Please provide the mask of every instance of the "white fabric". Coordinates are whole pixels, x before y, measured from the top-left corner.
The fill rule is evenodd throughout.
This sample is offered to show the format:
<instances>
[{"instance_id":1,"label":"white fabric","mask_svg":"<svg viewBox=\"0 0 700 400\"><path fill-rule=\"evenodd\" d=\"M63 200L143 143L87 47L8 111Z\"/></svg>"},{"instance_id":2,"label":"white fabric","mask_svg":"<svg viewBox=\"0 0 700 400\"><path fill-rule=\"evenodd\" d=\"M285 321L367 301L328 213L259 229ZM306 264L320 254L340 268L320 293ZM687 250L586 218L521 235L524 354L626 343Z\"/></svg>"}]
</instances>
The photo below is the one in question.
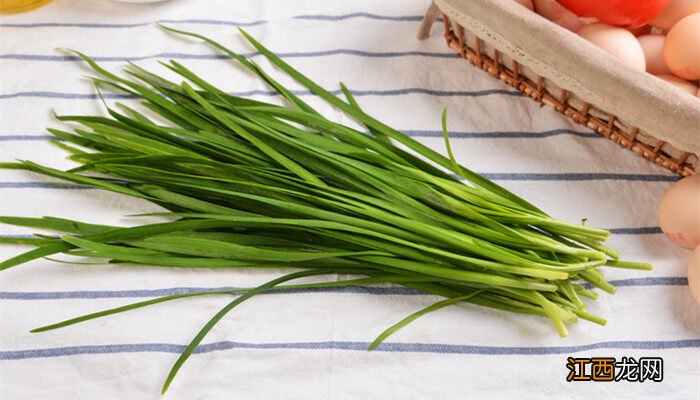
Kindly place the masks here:
<instances>
[{"instance_id":1,"label":"white fabric","mask_svg":"<svg viewBox=\"0 0 700 400\"><path fill-rule=\"evenodd\" d=\"M61 126L51 118L50 108L68 115L102 112L81 63L63 60L58 48L72 48L106 60L103 64L114 71L132 56L144 67L158 68L157 58L173 57L231 92L261 91L257 96L268 100L267 89L231 64L211 58L213 51L197 42L170 36L150 24L158 20L209 35L245 54L252 51L235 32L236 23L325 87L337 90L339 79L349 86L367 111L442 151L442 139L437 136L440 112L447 105L456 157L560 218L572 221L588 218L588 224L616 230L609 242L628 259L654 263L655 271L607 270L607 277L620 286L616 296L603 294L589 309L610 321L605 328L582 321L570 327L570 336L561 340L547 319L506 313L469 305L448 308L422 318L390 338L387 345L370 354L363 350L386 327L438 299L389 289L264 295L249 301L222 320L205 339L204 351L189 358L165 398L413 399L426 398L650 398L691 399L700 396L700 318L683 278L691 252L674 246L658 232L655 205L675 178L664 170L525 98L454 56L445 46L439 22L426 42L414 40L426 0L355 1L214 1L176 0L146 6L97 1L57 0L31 13L2 17L0 25L0 160L30 159L53 166L69 167L65 154L42 137L46 126ZM266 280L280 271L195 271L183 269L65 265L43 260L0 272L0 399L36 398L155 399L178 351L229 298L211 297L164 304L51 332L31 334L27 331L37 326L187 288L249 286ZM50 215L108 224L137 224L137 220L123 216L157 209L142 201L96 190L50 189L38 183L52 180L27 173L3 170L0 180L0 214L24 216ZM566 382L566 357L664 357L664 382ZM3 260L27 248L0 245ZM30 230L3 225L1 235L28 234ZM307 95L303 97L331 116L339 114Z\"/></svg>"}]
</instances>

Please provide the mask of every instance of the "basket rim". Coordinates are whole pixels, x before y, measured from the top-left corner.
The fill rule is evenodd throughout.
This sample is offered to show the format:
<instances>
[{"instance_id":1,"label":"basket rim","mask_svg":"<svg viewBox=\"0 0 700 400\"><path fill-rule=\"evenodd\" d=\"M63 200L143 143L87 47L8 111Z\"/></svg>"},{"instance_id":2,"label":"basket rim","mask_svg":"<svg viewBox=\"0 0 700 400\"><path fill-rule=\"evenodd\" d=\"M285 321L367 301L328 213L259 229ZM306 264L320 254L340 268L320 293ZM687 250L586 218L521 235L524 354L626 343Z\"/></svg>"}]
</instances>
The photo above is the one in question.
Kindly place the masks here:
<instances>
[{"instance_id":1,"label":"basket rim","mask_svg":"<svg viewBox=\"0 0 700 400\"><path fill-rule=\"evenodd\" d=\"M572 32L523 7L513 7L512 0L433 0L440 10L462 26L537 73L550 79L560 87L574 93L583 100L625 121L631 121L644 132L668 143L677 149L695 154L700 154L700 140L693 140L686 132L697 131L697 123L700 119L700 101L646 73L623 65L603 50ZM537 43L532 37L547 37L546 43Z\"/></svg>"},{"instance_id":2,"label":"basket rim","mask_svg":"<svg viewBox=\"0 0 700 400\"><path fill-rule=\"evenodd\" d=\"M419 33L419 38L424 38L428 27L436 20L439 15L443 15L444 35L449 47L472 64L489 73L492 77L502 80L522 93L543 105L548 105L578 123L586 126L623 147L636 152L640 155L682 176L693 175L700 161L696 153L676 151L681 155L676 159L666 151L669 144L650 135L658 140L652 145L639 141L640 128L630 126L629 133L617 125L619 119L614 114L608 113L584 101L580 110L569 103L572 92L552 85L562 92L558 98L552 95L545 84L545 78L538 74L536 82L520 73L520 66L530 67L513 59L511 68L505 65L498 49L494 47L493 58L482 50L482 43L488 41L473 33L476 39L473 45L467 42L461 25L455 23L433 3L426 13L426 17ZM600 118L590 114L594 111L608 117Z\"/></svg>"}]
</instances>

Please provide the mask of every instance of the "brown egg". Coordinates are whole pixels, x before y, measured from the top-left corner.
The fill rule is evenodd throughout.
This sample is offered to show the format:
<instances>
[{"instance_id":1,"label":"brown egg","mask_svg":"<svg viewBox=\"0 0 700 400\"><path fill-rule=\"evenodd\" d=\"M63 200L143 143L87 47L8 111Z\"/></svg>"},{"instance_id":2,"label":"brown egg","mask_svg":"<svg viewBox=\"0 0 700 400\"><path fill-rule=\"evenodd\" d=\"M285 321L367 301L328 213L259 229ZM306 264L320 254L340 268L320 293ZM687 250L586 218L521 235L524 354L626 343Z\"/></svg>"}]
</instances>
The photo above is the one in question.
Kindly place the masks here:
<instances>
[{"instance_id":1,"label":"brown egg","mask_svg":"<svg viewBox=\"0 0 700 400\"><path fill-rule=\"evenodd\" d=\"M673 75L664 74L660 74L655 76L656 77L690 94L695 96L698 91L698 87L694 84L688 81L679 78Z\"/></svg>"},{"instance_id":2,"label":"brown egg","mask_svg":"<svg viewBox=\"0 0 700 400\"><path fill-rule=\"evenodd\" d=\"M695 80L700 79L700 12L685 17L673 26L666 36L663 52L664 61L673 74L683 79L690 80Z\"/></svg>"},{"instance_id":3,"label":"brown egg","mask_svg":"<svg viewBox=\"0 0 700 400\"><path fill-rule=\"evenodd\" d=\"M646 67L645 55L640 44L632 33L623 28L608 25L601 23L595 23L582 27L576 33L614 56L624 64L629 66L634 69L641 71L645 71Z\"/></svg>"},{"instance_id":4,"label":"brown egg","mask_svg":"<svg viewBox=\"0 0 700 400\"><path fill-rule=\"evenodd\" d=\"M646 72L656 75L661 74L671 74L671 72L666 65L663 59L663 48L666 36L657 34L650 34L648 35L644 35L637 38L641 46L644 53L646 64Z\"/></svg>"},{"instance_id":5,"label":"brown egg","mask_svg":"<svg viewBox=\"0 0 700 400\"><path fill-rule=\"evenodd\" d=\"M688 265L687 273L688 283L689 288L694 299L697 304L700 305L700 246L695 248L695 249Z\"/></svg>"},{"instance_id":6,"label":"brown egg","mask_svg":"<svg viewBox=\"0 0 700 400\"><path fill-rule=\"evenodd\" d=\"M649 23L653 26L661 29L668 30L680 20L689 15L700 11L700 0L670 0L662 12L653 20Z\"/></svg>"},{"instance_id":7,"label":"brown egg","mask_svg":"<svg viewBox=\"0 0 700 400\"><path fill-rule=\"evenodd\" d=\"M666 192L662 198L658 210L658 217L661 229L668 238L680 246L690 249L696 248L700 243L700 175L694 175L682 179L671 186Z\"/></svg>"}]
</instances>

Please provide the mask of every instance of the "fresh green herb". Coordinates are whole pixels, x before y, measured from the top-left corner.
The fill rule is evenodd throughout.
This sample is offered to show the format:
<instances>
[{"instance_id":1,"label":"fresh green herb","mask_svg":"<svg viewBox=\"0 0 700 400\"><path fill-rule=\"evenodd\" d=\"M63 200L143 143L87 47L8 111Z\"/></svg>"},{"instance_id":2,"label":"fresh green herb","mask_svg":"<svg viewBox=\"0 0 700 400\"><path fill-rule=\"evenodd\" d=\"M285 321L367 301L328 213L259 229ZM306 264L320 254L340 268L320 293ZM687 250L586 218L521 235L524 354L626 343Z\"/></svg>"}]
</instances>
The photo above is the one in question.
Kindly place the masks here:
<instances>
[{"instance_id":1,"label":"fresh green herb","mask_svg":"<svg viewBox=\"0 0 700 400\"><path fill-rule=\"evenodd\" d=\"M219 320L242 302L264 291L392 283L446 298L402 320L382 333L369 347L374 349L391 334L424 314L463 302L514 312L548 317L562 337L567 334L566 324L581 318L603 325L606 320L588 313L581 297L597 299L580 281L613 294L615 290L597 269L603 266L633 269L651 269L648 264L619 261L619 254L603 244L609 231L555 220L523 199L456 162L450 147L446 109L441 116L448 158L366 114L346 87L340 84L346 101L327 91L291 67L243 31L245 38L268 60L307 89L368 128L368 133L328 120L250 60L201 35L163 27L170 32L197 38L230 56L279 93L288 103L283 106L230 95L175 61L162 64L185 80L178 85L131 63L124 78L107 71L85 55L78 53L98 75L92 78L98 90L117 90L141 99L146 112L117 103L118 109L106 105L109 116L57 116L58 120L83 125L72 132L50 129L60 147L80 166L65 172L26 161L0 164L2 168L26 170L83 185L146 199L168 210L154 215L170 218L167 222L128 227L97 225L56 218L0 217L2 223L62 232L58 237L37 234L31 238L3 238L0 243L29 244L37 248L0 263L0 270L59 253L118 264L198 268L294 268L299 269L255 288L208 291L161 297L72 318L32 330L38 333L167 301L207 295L240 294L199 331L170 371L162 391L166 390L183 364ZM341 281L280 285L287 281L315 275L360 275Z\"/></svg>"}]
</instances>

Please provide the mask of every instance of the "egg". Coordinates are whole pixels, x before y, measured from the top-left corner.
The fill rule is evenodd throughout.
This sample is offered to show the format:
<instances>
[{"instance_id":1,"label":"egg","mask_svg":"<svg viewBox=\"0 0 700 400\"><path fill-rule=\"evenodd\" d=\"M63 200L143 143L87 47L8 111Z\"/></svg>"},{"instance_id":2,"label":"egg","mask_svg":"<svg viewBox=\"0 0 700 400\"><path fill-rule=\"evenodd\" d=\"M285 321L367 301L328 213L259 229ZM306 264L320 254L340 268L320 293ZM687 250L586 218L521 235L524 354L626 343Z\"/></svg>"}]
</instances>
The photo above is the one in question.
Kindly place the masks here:
<instances>
[{"instance_id":1,"label":"egg","mask_svg":"<svg viewBox=\"0 0 700 400\"><path fill-rule=\"evenodd\" d=\"M662 198L658 208L658 217L661 229L668 238L680 246L690 249L696 248L700 243L700 175L694 175L682 179L671 186L666 192Z\"/></svg>"},{"instance_id":2,"label":"egg","mask_svg":"<svg viewBox=\"0 0 700 400\"><path fill-rule=\"evenodd\" d=\"M694 96L698 93L698 86L692 83L685 80L679 78L673 75L663 74L659 74L661 75L656 75L656 77Z\"/></svg>"},{"instance_id":3,"label":"egg","mask_svg":"<svg viewBox=\"0 0 700 400\"><path fill-rule=\"evenodd\" d=\"M534 11L534 7L533 2L532 0L515 0L515 2L520 4L532 11Z\"/></svg>"},{"instance_id":4,"label":"egg","mask_svg":"<svg viewBox=\"0 0 700 400\"><path fill-rule=\"evenodd\" d=\"M687 273L688 285L692 295L696 303L700 306L700 246L695 248L690 261L688 265Z\"/></svg>"},{"instance_id":5,"label":"egg","mask_svg":"<svg viewBox=\"0 0 700 400\"><path fill-rule=\"evenodd\" d=\"M537 13L559 25L567 29L575 32L582 27L596 21L596 18L588 18L580 17L562 6L554 0L533 0L534 5L534 9Z\"/></svg>"},{"instance_id":6,"label":"egg","mask_svg":"<svg viewBox=\"0 0 700 400\"><path fill-rule=\"evenodd\" d=\"M661 13L653 20L649 23L653 26L661 29L668 30L679 21L690 14L700 12L700 0L669 0L669 1Z\"/></svg>"},{"instance_id":7,"label":"egg","mask_svg":"<svg viewBox=\"0 0 700 400\"><path fill-rule=\"evenodd\" d=\"M700 12L685 17L673 26L667 35L663 50L663 56L665 63L674 75L687 80L695 80L700 79Z\"/></svg>"},{"instance_id":8,"label":"egg","mask_svg":"<svg viewBox=\"0 0 700 400\"><path fill-rule=\"evenodd\" d=\"M644 35L637 38L642 48L645 57L646 67L646 71L654 75L663 74L671 74L671 72L666 65L663 59L663 47L665 40L665 36L657 34L650 34L648 35Z\"/></svg>"},{"instance_id":9,"label":"egg","mask_svg":"<svg viewBox=\"0 0 700 400\"><path fill-rule=\"evenodd\" d=\"M576 32L581 36L614 56L624 64L636 70L645 71L646 67L645 55L639 42L635 36L630 32L623 28L616 27L601 23L594 23L581 28Z\"/></svg>"}]
</instances>

